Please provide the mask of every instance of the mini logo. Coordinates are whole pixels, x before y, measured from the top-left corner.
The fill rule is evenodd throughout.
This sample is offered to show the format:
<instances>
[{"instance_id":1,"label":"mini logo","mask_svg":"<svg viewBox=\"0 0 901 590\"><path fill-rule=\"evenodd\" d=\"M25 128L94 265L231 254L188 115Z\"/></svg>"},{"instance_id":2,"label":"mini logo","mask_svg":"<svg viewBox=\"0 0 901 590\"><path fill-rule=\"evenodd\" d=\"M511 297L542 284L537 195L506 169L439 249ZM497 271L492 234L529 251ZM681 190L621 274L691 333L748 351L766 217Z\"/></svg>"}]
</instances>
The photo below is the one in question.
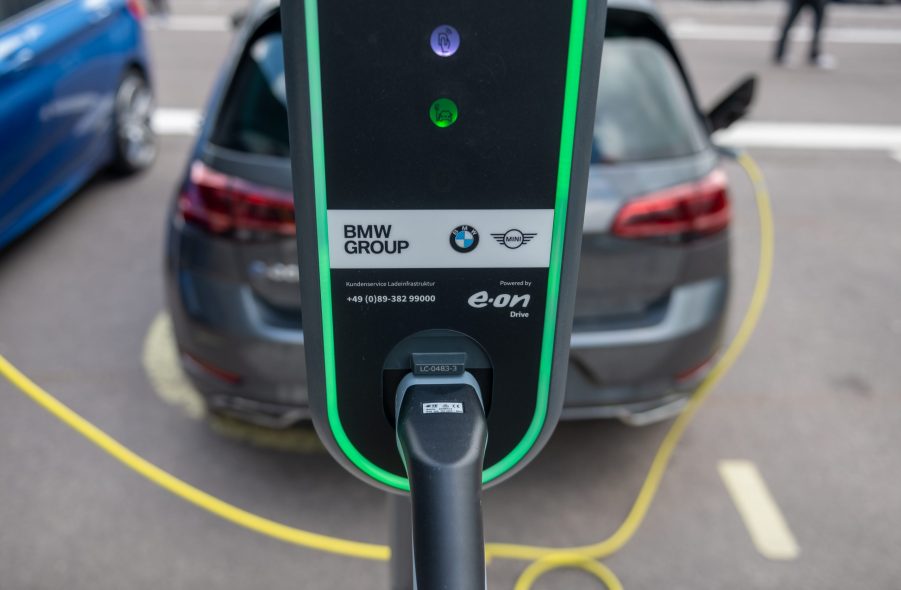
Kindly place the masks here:
<instances>
[{"instance_id":1,"label":"mini logo","mask_svg":"<svg viewBox=\"0 0 901 590\"><path fill-rule=\"evenodd\" d=\"M529 243L537 234L535 233L524 233L517 229L512 229L504 233L491 234L494 239L500 244L507 247L509 249L517 249L524 245Z\"/></svg>"},{"instance_id":2,"label":"mini logo","mask_svg":"<svg viewBox=\"0 0 901 590\"><path fill-rule=\"evenodd\" d=\"M479 234L477 230L471 226L467 225L462 225L455 228L450 235L450 245L456 251L462 253L467 253L472 251L479 245Z\"/></svg>"}]
</instances>

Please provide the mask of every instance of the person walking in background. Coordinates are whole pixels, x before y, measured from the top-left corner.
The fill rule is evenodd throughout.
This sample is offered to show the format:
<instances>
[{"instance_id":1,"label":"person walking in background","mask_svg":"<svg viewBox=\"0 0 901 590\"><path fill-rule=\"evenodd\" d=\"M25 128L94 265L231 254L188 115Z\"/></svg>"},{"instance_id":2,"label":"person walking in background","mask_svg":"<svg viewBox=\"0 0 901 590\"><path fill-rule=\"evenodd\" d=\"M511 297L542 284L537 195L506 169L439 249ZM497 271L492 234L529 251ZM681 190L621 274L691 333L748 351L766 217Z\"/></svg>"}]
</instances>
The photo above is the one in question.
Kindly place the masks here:
<instances>
[{"instance_id":1,"label":"person walking in background","mask_svg":"<svg viewBox=\"0 0 901 590\"><path fill-rule=\"evenodd\" d=\"M150 10L151 14L158 16L165 17L170 13L170 9L168 0L149 0Z\"/></svg>"},{"instance_id":2,"label":"person walking in background","mask_svg":"<svg viewBox=\"0 0 901 590\"><path fill-rule=\"evenodd\" d=\"M825 19L826 7L829 0L789 0L789 7L776 50L774 60L777 65L784 64L787 41L790 31L800 13L805 6L809 6L814 14L814 32L810 47L809 60L810 65L828 69L834 67L834 59L830 56L821 53L821 32Z\"/></svg>"}]
</instances>

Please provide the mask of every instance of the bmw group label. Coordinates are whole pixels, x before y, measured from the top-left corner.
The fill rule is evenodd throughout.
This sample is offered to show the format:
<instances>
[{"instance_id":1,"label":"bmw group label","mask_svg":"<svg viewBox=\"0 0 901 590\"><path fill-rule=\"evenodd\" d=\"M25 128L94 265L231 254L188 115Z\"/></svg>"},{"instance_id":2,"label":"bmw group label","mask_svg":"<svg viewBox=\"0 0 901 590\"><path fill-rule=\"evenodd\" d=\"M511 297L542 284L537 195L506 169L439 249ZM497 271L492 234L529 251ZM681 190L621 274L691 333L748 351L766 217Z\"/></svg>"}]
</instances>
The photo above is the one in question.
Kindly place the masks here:
<instances>
[{"instance_id":1,"label":"bmw group label","mask_svg":"<svg viewBox=\"0 0 901 590\"><path fill-rule=\"evenodd\" d=\"M547 268L550 260L554 211L550 209L531 209L527 210L328 210L330 264L332 269L451 268Z\"/></svg>"}]
</instances>

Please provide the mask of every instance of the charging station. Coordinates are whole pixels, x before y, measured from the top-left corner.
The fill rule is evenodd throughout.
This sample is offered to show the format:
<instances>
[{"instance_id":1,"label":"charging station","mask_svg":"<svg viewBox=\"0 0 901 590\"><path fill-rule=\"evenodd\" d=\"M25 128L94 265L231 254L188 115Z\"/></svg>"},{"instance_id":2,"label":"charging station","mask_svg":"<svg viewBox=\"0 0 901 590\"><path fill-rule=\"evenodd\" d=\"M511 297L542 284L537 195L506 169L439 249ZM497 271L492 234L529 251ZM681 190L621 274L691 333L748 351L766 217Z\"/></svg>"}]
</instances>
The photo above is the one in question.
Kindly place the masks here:
<instances>
[{"instance_id":1,"label":"charging station","mask_svg":"<svg viewBox=\"0 0 901 590\"><path fill-rule=\"evenodd\" d=\"M547 441L559 417L563 402L606 6L604 0L434 0L348 1L284 0L282 12L310 403L317 431L332 455L354 474L385 490L411 494L415 577L419 589L484 587L484 556L480 496L483 485L498 483L528 463Z\"/></svg>"}]
</instances>

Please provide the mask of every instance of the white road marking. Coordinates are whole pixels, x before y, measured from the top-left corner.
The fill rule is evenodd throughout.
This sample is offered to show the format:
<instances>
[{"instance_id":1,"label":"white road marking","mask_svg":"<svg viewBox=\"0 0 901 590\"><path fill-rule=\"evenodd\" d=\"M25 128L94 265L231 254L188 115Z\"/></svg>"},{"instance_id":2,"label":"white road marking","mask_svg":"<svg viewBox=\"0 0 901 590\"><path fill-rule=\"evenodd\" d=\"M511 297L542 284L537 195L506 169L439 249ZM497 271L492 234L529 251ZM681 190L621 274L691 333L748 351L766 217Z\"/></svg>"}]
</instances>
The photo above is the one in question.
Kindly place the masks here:
<instances>
[{"instance_id":1,"label":"white road marking","mask_svg":"<svg viewBox=\"0 0 901 590\"><path fill-rule=\"evenodd\" d=\"M718 463L718 471L750 534L752 541L759 552L765 557L772 560L795 560L800 554L800 549L781 512L769 491L757 467L751 461L735 460L725 460Z\"/></svg>"},{"instance_id":2,"label":"white road marking","mask_svg":"<svg viewBox=\"0 0 901 590\"><path fill-rule=\"evenodd\" d=\"M670 27L670 33L676 38L682 40L733 41L745 42L750 41L773 42L778 39L779 31L776 26L731 25L707 24L688 19L676 19ZM827 28L823 33L823 40L828 43L871 44L901 44L901 29L877 28ZM812 30L808 27L799 27L792 31L792 41L809 41L812 37Z\"/></svg>"},{"instance_id":3,"label":"white road marking","mask_svg":"<svg viewBox=\"0 0 901 590\"><path fill-rule=\"evenodd\" d=\"M865 150L901 150L901 126L879 125L862 125L814 123L739 122L729 129L716 134L714 140L725 145L745 147L804 149Z\"/></svg>"},{"instance_id":4,"label":"white road marking","mask_svg":"<svg viewBox=\"0 0 901 590\"><path fill-rule=\"evenodd\" d=\"M156 132L161 135L186 135L191 136L197 134L201 120L201 116L200 111L192 109L183 109L159 108L155 113L153 119L153 126Z\"/></svg>"},{"instance_id":5,"label":"white road marking","mask_svg":"<svg viewBox=\"0 0 901 590\"><path fill-rule=\"evenodd\" d=\"M901 126L881 125L862 125L814 123L739 122L729 129L715 134L715 140L724 145L739 147L803 149L863 150L887 150L893 152L901 152ZM156 130L160 135L191 136L197 132L201 119L200 111L190 109L181 109L159 108L155 114L153 122Z\"/></svg>"},{"instance_id":6,"label":"white road marking","mask_svg":"<svg viewBox=\"0 0 901 590\"><path fill-rule=\"evenodd\" d=\"M900 150L896 151L892 154L892 158L901 163L901 149L898 149Z\"/></svg>"},{"instance_id":7,"label":"white road marking","mask_svg":"<svg viewBox=\"0 0 901 590\"><path fill-rule=\"evenodd\" d=\"M171 15L164 17L150 17L145 21L145 25L148 30L159 30L183 32L228 32L232 30L230 18L226 16L196 15Z\"/></svg>"},{"instance_id":8,"label":"white road marking","mask_svg":"<svg viewBox=\"0 0 901 590\"><path fill-rule=\"evenodd\" d=\"M678 39L687 40L732 41L750 41L773 42L778 38L779 32L777 26L730 25L707 23L702 23L690 17L674 19L670 27L671 34ZM229 17L208 15L173 15L163 18L149 18L146 25L149 30L156 30L182 32L231 32L232 26ZM824 41L831 43L879 44L901 44L901 29L893 28L867 28L837 27L824 30ZM797 41L809 40L812 36L812 30L808 27L797 27L792 34L792 38Z\"/></svg>"},{"instance_id":9,"label":"white road marking","mask_svg":"<svg viewBox=\"0 0 901 590\"><path fill-rule=\"evenodd\" d=\"M672 0L660 7L665 15L680 13L696 13L706 15L714 14L723 15L780 16L786 14L787 4L783 1L760 0L750 3L744 0L733 1L725 0L714 2L707 0L694 1ZM901 18L901 8L894 6L867 6L855 5L851 6L832 4L829 11L830 18L847 17L857 19L871 19L883 21L888 18Z\"/></svg>"}]
</instances>

